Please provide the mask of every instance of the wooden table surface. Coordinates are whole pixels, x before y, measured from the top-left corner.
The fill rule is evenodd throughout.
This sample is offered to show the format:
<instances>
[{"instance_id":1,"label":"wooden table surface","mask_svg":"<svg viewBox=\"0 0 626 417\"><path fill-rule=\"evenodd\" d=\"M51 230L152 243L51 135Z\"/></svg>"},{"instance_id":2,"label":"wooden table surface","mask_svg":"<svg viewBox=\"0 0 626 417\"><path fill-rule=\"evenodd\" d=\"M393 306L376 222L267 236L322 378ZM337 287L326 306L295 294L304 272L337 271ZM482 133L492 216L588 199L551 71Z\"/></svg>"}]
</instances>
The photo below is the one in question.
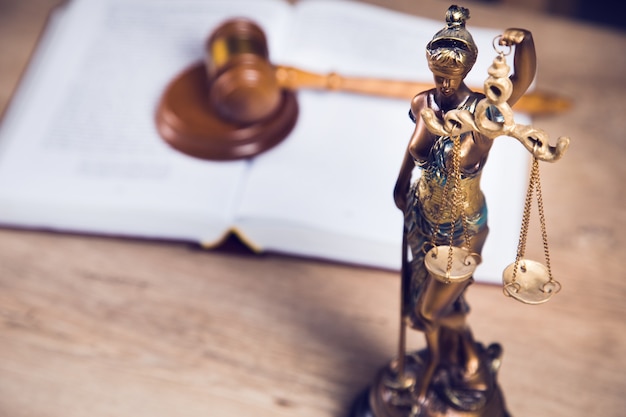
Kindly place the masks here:
<instances>
[{"instance_id":1,"label":"wooden table surface","mask_svg":"<svg viewBox=\"0 0 626 417\"><path fill-rule=\"evenodd\" d=\"M200 416L343 416L357 393L370 383L376 371L396 353L399 278L395 273L271 255L255 256L228 251L207 252L188 245L0 229L0 417ZM552 137L567 134L573 141L563 161L542 169L553 270L565 288L552 301L539 306L525 306L503 296L500 287L476 284L469 290L470 322L477 338L486 343L498 341L505 347L500 379L512 416L620 417L626 414L626 270L620 259L625 256L626 104L626 35L603 28L483 3L462 2L472 10L472 24L495 27L521 26L532 30L537 44L539 65L537 87L572 97L576 104L569 113L535 120ZM0 0L0 108L5 108L44 23L47 11L62 0ZM437 1L377 0L368 2L441 20L447 4ZM424 346L419 335L410 334L411 349ZM541 258L540 243L529 252Z\"/></svg>"}]
</instances>

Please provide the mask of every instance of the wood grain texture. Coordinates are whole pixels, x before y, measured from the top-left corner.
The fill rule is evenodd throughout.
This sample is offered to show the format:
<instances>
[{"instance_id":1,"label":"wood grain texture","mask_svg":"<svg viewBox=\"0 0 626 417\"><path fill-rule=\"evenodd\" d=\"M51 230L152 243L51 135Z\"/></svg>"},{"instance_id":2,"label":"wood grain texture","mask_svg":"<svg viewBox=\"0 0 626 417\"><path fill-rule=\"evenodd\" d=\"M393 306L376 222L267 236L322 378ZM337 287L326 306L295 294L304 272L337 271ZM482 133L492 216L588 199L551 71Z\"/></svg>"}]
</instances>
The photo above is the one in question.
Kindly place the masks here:
<instances>
[{"instance_id":1,"label":"wood grain texture","mask_svg":"<svg viewBox=\"0 0 626 417\"><path fill-rule=\"evenodd\" d=\"M343 416L354 397L396 352L399 279L396 273L271 255L260 256L201 250L191 245L5 229L0 229L0 417L209 416ZM543 185L554 272L565 288L546 305L526 306L504 297L497 286L475 285L469 291L470 321L477 338L486 343L498 341L505 347L500 381L513 416L621 417L626 409L625 247L625 158L626 36L610 30L511 9L464 2L472 13L471 24L494 27L522 26L532 30L537 44L539 67L537 86L572 97L576 104L569 113L535 121L553 137L566 134L573 139L567 155L555 165L542 164ZM5 108L44 23L47 11L61 0L0 1L0 108ZM373 4L440 19L448 5L435 0L371 0ZM411 348L424 346L418 334L409 334ZM539 242L528 253L541 258Z\"/></svg>"}]
</instances>

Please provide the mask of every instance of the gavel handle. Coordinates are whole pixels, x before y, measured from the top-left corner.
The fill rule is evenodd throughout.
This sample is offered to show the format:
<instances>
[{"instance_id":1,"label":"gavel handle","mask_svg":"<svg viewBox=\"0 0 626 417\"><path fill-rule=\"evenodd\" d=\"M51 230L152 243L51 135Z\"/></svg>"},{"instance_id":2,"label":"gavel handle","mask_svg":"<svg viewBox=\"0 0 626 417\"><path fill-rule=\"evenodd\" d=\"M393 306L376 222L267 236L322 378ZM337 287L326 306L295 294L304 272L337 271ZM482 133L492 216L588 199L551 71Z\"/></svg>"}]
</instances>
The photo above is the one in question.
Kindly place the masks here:
<instances>
[{"instance_id":1,"label":"gavel handle","mask_svg":"<svg viewBox=\"0 0 626 417\"><path fill-rule=\"evenodd\" d=\"M418 93L433 88L433 84L408 81L354 77L345 77L333 72L326 74L315 73L292 67L291 66L275 66L276 78L279 86L290 90L307 89L317 89L348 92L385 97L411 100ZM523 95L513 107L519 111L534 116L539 116L558 113L568 110L571 106L571 102L565 98L545 92L533 91ZM471 87L479 92L479 88Z\"/></svg>"}]
</instances>

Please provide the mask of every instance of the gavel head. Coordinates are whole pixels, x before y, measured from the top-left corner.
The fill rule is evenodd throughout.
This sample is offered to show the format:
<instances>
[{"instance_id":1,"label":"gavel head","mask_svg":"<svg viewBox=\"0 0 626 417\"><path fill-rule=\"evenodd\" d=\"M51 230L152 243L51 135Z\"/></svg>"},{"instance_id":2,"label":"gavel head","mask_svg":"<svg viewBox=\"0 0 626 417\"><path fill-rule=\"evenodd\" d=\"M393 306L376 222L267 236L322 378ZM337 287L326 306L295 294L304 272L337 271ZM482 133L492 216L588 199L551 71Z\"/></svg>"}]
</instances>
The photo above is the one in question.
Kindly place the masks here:
<instances>
[{"instance_id":1,"label":"gavel head","mask_svg":"<svg viewBox=\"0 0 626 417\"><path fill-rule=\"evenodd\" d=\"M211 34L206 43L206 68L210 84L209 101L222 118L239 124L250 124L259 122L272 116L280 106L282 96L280 88L277 82L274 69L270 62L266 37L261 28L246 18L236 18L224 22Z\"/></svg>"},{"instance_id":2,"label":"gavel head","mask_svg":"<svg viewBox=\"0 0 626 417\"><path fill-rule=\"evenodd\" d=\"M297 120L298 108L295 92L279 87L274 69L270 63L266 38L259 26L247 19L238 18L225 21L209 37L206 43L206 56L204 60L186 69L169 83L162 95L156 111L156 126L161 137L173 148L187 155L208 160L233 160L252 157L280 143L292 130Z\"/></svg>"}]
</instances>

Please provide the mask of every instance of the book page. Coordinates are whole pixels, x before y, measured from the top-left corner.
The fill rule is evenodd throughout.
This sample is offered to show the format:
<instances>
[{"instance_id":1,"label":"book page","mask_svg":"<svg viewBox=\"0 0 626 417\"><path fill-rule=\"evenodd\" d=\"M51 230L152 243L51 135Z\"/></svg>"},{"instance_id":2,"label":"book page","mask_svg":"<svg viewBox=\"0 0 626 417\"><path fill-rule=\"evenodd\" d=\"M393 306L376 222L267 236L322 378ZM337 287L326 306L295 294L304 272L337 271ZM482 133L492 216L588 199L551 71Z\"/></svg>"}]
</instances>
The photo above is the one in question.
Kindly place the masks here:
<instances>
[{"instance_id":1,"label":"book page","mask_svg":"<svg viewBox=\"0 0 626 417\"><path fill-rule=\"evenodd\" d=\"M220 163L191 158L171 149L158 135L154 122L156 106L163 91L172 78L189 66L204 59L204 43L211 30L225 19L240 14L243 9L269 28L268 37L276 38L284 23L289 6L281 0L198 1L74 0L51 23L3 122L0 138L0 222L6 224L51 229L214 242L231 226L233 209L250 166L247 161Z\"/></svg>"},{"instance_id":2,"label":"book page","mask_svg":"<svg viewBox=\"0 0 626 417\"><path fill-rule=\"evenodd\" d=\"M288 241L276 241L260 227L257 238L269 247L288 252L308 251L321 258L361 263L384 268L399 269L401 259L402 215L393 202L393 189L403 156L414 125L408 116L409 101L361 96L347 93L300 91L298 95L301 113L293 134L276 149L255 159L252 174L247 183L239 213L240 223L257 223L282 224L281 236ZM319 72L336 71L343 75L356 75L424 81L433 80L425 59L424 46L444 24L443 15L441 22L413 17L361 4L338 1L311 0L298 4L289 39L280 57L287 64ZM491 231L483 255L484 262L477 271L477 280L487 282L499 282L502 269L514 259L522 208L527 162L526 152L513 139L501 138L496 140L483 176L483 187L489 206ZM494 55L490 53L491 41L498 31L469 27L482 54L468 78L468 84L482 85ZM310 243L303 230L316 232ZM320 231L327 231L327 239L323 243Z\"/></svg>"}]
</instances>

